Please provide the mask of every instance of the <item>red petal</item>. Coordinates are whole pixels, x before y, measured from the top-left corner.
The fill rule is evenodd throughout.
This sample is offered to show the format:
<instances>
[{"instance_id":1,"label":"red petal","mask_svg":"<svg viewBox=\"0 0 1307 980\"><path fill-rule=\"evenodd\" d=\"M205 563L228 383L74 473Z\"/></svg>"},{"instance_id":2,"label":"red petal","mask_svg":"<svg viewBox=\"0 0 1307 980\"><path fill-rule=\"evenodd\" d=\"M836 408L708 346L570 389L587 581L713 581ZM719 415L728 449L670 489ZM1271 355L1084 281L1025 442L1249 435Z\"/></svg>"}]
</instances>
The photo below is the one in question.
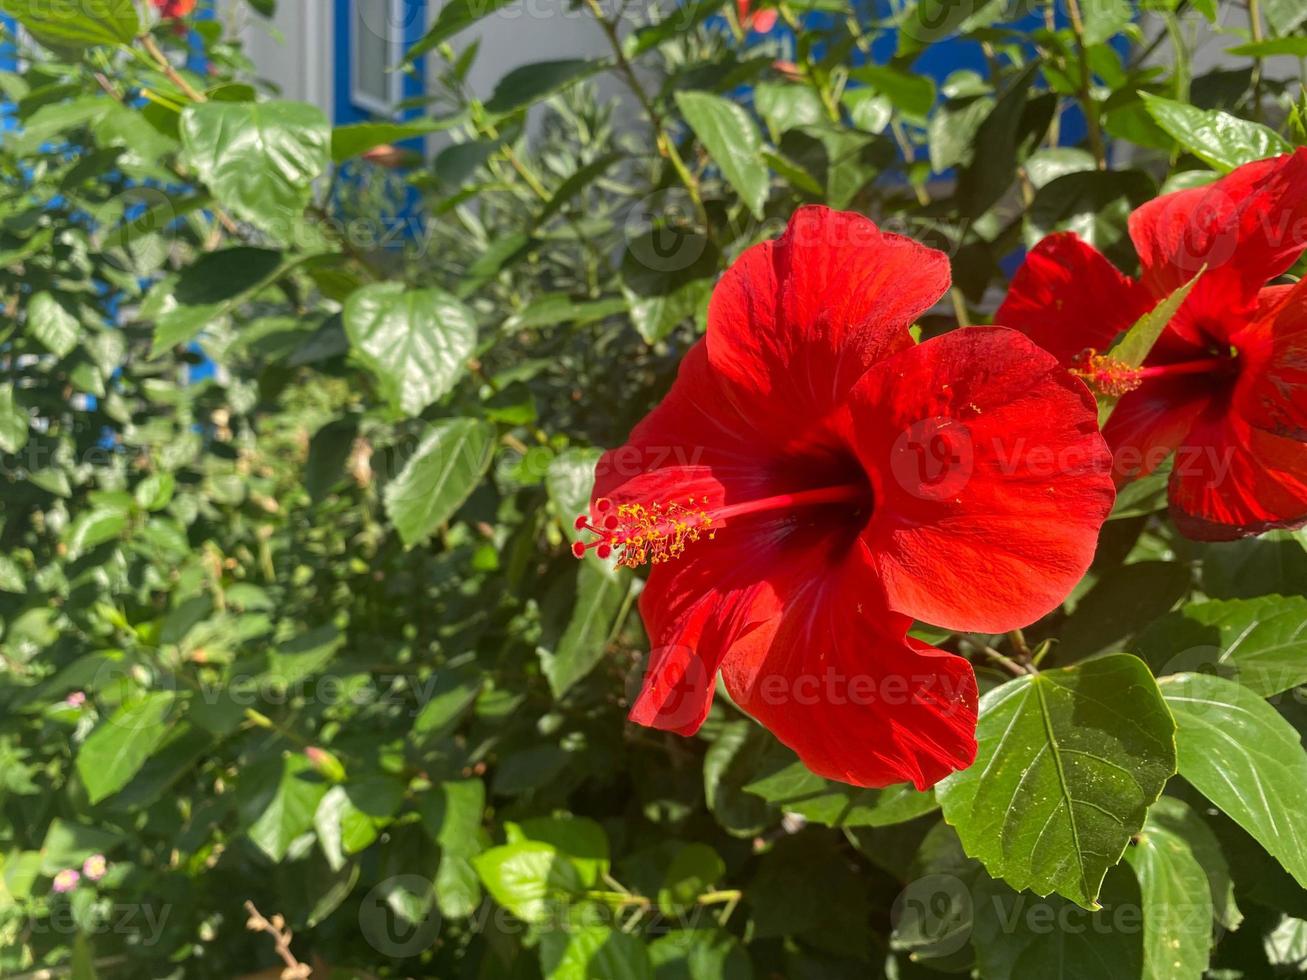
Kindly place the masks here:
<instances>
[{"instance_id":1,"label":"red petal","mask_svg":"<svg viewBox=\"0 0 1307 980\"><path fill-rule=\"evenodd\" d=\"M1156 302L1098 251L1070 231L1047 236L1028 253L994 319L995 324L1019 329L1066 366L1087 347L1105 352L1119 333L1127 329Z\"/></svg>"},{"instance_id":2,"label":"red petal","mask_svg":"<svg viewBox=\"0 0 1307 980\"><path fill-rule=\"evenodd\" d=\"M1260 317L1244 335L1235 340L1246 362L1236 397L1237 409L1251 425L1277 435L1301 441L1307 440L1307 281L1293 286L1268 287L1259 294Z\"/></svg>"},{"instance_id":3,"label":"red petal","mask_svg":"<svg viewBox=\"0 0 1307 980\"><path fill-rule=\"evenodd\" d=\"M1091 564L1099 529L1114 502L1109 451L1097 428L1095 402L1083 384L1058 366L1052 356L1015 331L994 327L961 329L929 341L872 367L851 395L849 409L836 420L873 482L875 509L863 537L888 594L890 608L934 625L966 631L1001 632L1026 625L1057 607Z\"/></svg>"},{"instance_id":4,"label":"red petal","mask_svg":"<svg viewBox=\"0 0 1307 980\"><path fill-rule=\"evenodd\" d=\"M795 212L782 238L750 247L726 273L714 291L708 310L708 354L711 365L725 377L741 411L761 428L793 437L796 420L820 419L830 413L861 374L875 362L911 344L906 328L946 292L950 280L947 256L900 236L883 233L868 218L809 205Z\"/></svg>"},{"instance_id":5,"label":"red petal","mask_svg":"<svg viewBox=\"0 0 1307 980\"><path fill-rule=\"evenodd\" d=\"M1206 264L1204 297L1190 295L1185 306L1216 311L1251 305L1263 284L1286 271L1307 246L1307 148L1287 155L1246 164L1210 185L1180 191L1154 199L1133 212L1128 225L1142 263L1141 281L1155 297L1165 296L1186 283Z\"/></svg>"},{"instance_id":6,"label":"red petal","mask_svg":"<svg viewBox=\"0 0 1307 980\"><path fill-rule=\"evenodd\" d=\"M882 786L910 780L921 790L974 761L977 696L974 674L968 661L905 638L907 621L877 609L869 575L851 564L845 571L814 582L800 602L792 602L763 635L738 647L723 665L723 678L735 702L795 751L807 767L821 776L861 786Z\"/></svg>"},{"instance_id":7,"label":"red petal","mask_svg":"<svg viewBox=\"0 0 1307 980\"><path fill-rule=\"evenodd\" d=\"M1307 522L1307 444L1282 438L1251 427L1238 416L1215 405L1200 419L1177 452L1170 482L1170 509L1178 529L1189 538L1213 541L1230 540L1283 528L1297 528Z\"/></svg>"},{"instance_id":8,"label":"red petal","mask_svg":"<svg viewBox=\"0 0 1307 980\"><path fill-rule=\"evenodd\" d=\"M821 547L818 538L830 529L817 525L807 534L783 511L771 519L752 519L745 530L694 542L682 559L653 568L639 604L653 650L643 689L630 714L637 723L691 734L700 726L709 709L718 666L740 636L777 615L785 598L802 585L801 575L818 573L799 557ZM708 366L706 346L701 340L684 357L677 380L664 400L637 426L626 446L605 453L597 465L593 498L646 504L710 500L711 505L758 499L821 483L823 467L836 465L841 449L829 433L811 436L798 454L783 455L773 436L756 430L726 399L720 377ZM807 517L819 521L823 513L817 507ZM825 482L841 483L842 474ZM778 438L794 439L793 431Z\"/></svg>"},{"instance_id":9,"label":"red petal","mask_svg":"<svg viewBox=\"0 0 1307 980\"><path fill-rule=\"evenodd\" d=\"M1120 486L1145 476L1157 469L1185 439L1197 418L1213 399L1213 392L1209 379L1203 376L1182 376L1147 380L1138 390L1125 394L1117 404L1102 432L1113 452L1113 473L1116 484Z\"/></svg>"}]
</instances>

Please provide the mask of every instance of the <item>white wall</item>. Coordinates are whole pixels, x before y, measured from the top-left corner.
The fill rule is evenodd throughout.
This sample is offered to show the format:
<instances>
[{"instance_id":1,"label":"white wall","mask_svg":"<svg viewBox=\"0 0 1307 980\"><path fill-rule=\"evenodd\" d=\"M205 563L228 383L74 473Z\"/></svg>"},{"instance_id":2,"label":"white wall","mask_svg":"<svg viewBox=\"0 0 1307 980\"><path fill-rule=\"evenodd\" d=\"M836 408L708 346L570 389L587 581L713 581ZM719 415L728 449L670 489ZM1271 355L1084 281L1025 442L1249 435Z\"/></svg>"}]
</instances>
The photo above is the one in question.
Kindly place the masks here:
<instances>
[{"instance_id":1,"label":"white wall","mask_svg":"<svg viewBox=\"0 0 1307 980\"><path fill-rule=\"evenodd\" d=\"M244 0L220 0L219 15L228 26L228 32L240 38L260 77L276 85L286 99L312 103L322 109L330 118L332 114L334 67L332 0L280 0L271 21L254 12Z\"/></svg>"},{"instance_id":2,"label":"white wall","mask_svg":"<svg viewBox=\"0 0 1307 980\"><path fill-rule=\"evenodd\" d=\"M332 116L334 80L337 74L334 62L334 0L279 0L275 18L270 22L254 12L244 0L220 0L220 13L233 33L241 39L260 76L278 86L286 98L314 103ZM587 12L569 9L565 0L516 0L449 39L455 49L461 51L478 38L482 44L467 82L478 98L488 98L501 77L514 68L529 62L606 54L609 49L605 35ZM429 0L428 15L433 20L443 5L439 0Z\"/></svg>"}]
</instances>

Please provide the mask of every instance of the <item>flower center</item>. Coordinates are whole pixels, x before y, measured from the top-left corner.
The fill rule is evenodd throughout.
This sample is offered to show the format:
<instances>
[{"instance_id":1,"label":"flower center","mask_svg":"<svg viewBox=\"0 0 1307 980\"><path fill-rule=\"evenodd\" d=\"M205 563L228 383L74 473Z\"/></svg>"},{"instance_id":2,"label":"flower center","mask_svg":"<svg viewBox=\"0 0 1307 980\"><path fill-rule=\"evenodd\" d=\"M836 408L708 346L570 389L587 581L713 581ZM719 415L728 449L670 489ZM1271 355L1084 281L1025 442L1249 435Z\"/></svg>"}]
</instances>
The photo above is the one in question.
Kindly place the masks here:
<instances>
[{"instance_id":1,"label":"flower center","mask_svg":"<svg viewBox=\"0 0 1307 980\"><path fill-rule=\"evenodd\" d=\"M1069 372L1082 378L1096 393L1112 397L1119 397L1140 387L1145 381L1156 378L1208 374L1225 374L1238 365L1238 352L1232 349L1229 354L1141 368L1137 368L1089 348L1074 359Z\"/></svg>"},{"instance_id":2,"label":"flower center","mask_svg":"<svg viewBox=\"0 0 1307 980\"><path fill-rule=\"evenodd\" d=\"M608 498L597 499L589 512L576 518L575 527L598 536L588 542L577 541L571 548L578 560L594 547L599 558L606 559L616 553L618 565L629 567L666 562L680 556L688 545L705 537L711 539L731 520L758 513L781 511L816 505L865 501L869 492L865 484L849 483L772 496L755 500L709 508L707 496L697 501L692 497L683 504L676 501L646 505L639 503L616 504Z\"/></svg>"}]
</instances>

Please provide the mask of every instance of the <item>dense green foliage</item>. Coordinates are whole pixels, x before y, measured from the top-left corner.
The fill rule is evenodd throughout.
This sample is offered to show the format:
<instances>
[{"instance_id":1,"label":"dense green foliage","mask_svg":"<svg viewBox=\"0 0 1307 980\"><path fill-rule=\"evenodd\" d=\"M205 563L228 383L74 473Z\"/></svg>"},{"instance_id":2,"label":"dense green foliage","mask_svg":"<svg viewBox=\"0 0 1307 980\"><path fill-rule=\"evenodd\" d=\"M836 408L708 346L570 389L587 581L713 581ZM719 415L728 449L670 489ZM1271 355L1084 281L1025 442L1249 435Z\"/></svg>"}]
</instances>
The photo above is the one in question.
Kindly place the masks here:
<instances>
[{"instance_id":1,"label":"dense green foliage","mask_svg":"<svg viewBox=\"0 0 1307 980\"><path fill-rule=\"evenodd\" d=\"M0 82L19 124L0 144L0 974L221 977L282 965L271 934L247 929L246 901L295 932L289 955L325 975L635 980L934 976L1144 978L1292 976L1307 954L1307 758L1300 741L1307 667L1307 537L1283 532L1219 547L1185 542L1166 519L1163 476L1130 487L1106 527L1094 568L1061 610L1014 637L922 634L975 660L984 691L980 761L933 792L853 790L818 778L721 696L699 737L684 739L624 722L648 646L633 605L641 577L569 556L571 519L587 499L597 447L615 446L667 388L724 265L808 200L862 211L953 256L952 311L921 323L926 334L987 318L1005 284L999 261L1053 229L1074 228L1129 269L1128 210L1159 193L1304 142L1299 75L1270 68L1307 55L1300 0L1152 2L1142 22L1126 0L1057 1L1018 30L1000 1L906 3L891 16L822 1L780 7L785 22L810 17L793 53L741 28L734 4L710 0L639 11L588 1L565 15L600 20L614 47L608 59L534 64L511 72L483 102L464 81L477 52L457 31L500 3L450 0L411 57L427 57L435 91L410 122L331 127L318 110L255 90L250 65L216 20L194 24L209 73L179 70L182 39L131 0L60 3L0 0L34 36L33 58ZM958 33L984 54L987 72L958 71L938 86L912 66ZM441 130L455 142L401 171L359 159L374 148ZM1234 52L1232 66L1195 75L1188 46L1200 30ZM56 892L55 875L83 870L76 887Z\"/></svg>"}]
</instances>

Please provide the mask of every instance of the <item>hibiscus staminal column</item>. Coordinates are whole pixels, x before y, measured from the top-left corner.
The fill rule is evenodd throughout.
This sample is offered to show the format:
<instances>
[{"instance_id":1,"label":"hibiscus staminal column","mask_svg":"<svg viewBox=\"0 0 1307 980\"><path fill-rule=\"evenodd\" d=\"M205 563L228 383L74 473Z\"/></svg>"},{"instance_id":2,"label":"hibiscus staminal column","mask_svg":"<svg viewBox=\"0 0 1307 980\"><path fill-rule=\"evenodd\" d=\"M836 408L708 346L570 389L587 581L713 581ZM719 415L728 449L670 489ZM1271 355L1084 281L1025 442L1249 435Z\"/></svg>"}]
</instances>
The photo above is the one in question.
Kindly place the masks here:
<instances>
[{"instance_id":1,"label":"hibiscus staminal column","mask_svg":"<svg viewBox=\"0 0 1307 980\"><path fill-rule=\"evenodd\" d=\"M628 567L662 563L681 556L687 546L703 537L715 539L718 529L728 522L756 514L780 513L818 505L867 502L868 491L865 485L853 483L775 495L756 500L708 508L709 499L706 495L697 502L692 496L685 502L654 503L648 507L639 503L615 505L609 498L598 498L589 514L577 516L575 527L599 535L593 541L573 544L573 553L579 560L593 547L601 560L617 553L617 564Z\"/></svg>"}]
</instances>

